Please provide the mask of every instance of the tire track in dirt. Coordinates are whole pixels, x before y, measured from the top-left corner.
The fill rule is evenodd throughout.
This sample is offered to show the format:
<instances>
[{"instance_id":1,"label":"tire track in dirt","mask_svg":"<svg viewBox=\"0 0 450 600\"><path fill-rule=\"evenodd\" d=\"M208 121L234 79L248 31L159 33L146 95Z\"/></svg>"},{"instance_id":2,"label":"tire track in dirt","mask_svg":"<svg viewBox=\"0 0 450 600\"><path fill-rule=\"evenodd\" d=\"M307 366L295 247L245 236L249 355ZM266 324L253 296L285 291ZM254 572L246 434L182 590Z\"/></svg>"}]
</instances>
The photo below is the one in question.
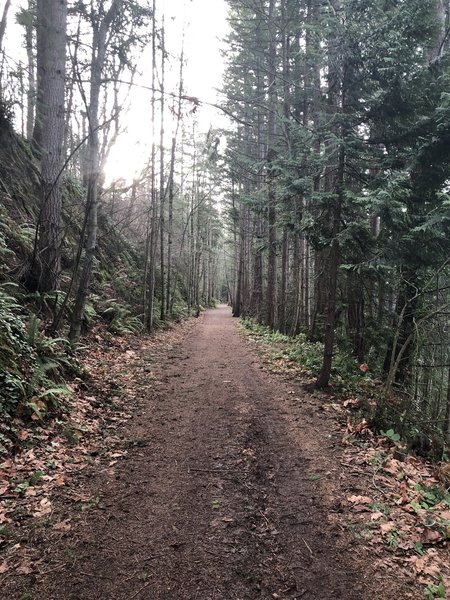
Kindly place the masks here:
<instances>
[{"instance_id":1,"label":"tire track in dirt","mask_svg":"<svg viewBox=\"0 0 450 600\"><path fill-rule=\"evenodd\" d=\"M294 398L290 389L263 371L255 354L239 336L227 306L206 313L182 342L152 369L159 382L127 427L126 437L135 441L126 458L118 463L115 477L100 473L90 485L102 498L102 509L86 516L64 547L59 548L49 561L59 565L63 554L67 564L35 582L32 597L41 600L173 600L340 599L381 598L365 577L364 558L349 551L349 539L327 518L335 503L333 483L339 475L331 472L337 431L330 433L330 423L315 414L313 400ZM329 479L316 476L318 472L330 475Z\"/></svg>"}]
</instances>

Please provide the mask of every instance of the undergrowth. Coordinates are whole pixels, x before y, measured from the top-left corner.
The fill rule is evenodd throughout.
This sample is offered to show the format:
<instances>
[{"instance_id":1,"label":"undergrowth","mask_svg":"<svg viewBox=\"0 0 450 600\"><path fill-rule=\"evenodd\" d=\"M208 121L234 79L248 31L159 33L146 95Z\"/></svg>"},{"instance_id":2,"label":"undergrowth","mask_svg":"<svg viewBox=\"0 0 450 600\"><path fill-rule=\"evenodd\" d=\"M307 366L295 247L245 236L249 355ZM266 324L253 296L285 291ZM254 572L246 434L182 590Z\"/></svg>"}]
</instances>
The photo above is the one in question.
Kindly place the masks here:
<instances>
[{"instance_id":1,"label":"undergrowth","mask_svg":"<svg viewBox=\"0 0 450 600\"><path fill-rule=\"evenodd\" d=\"M285 366L289 369L289 364L296 366L296 373L299 379L309 384L317 378L322 364L324 347L323 343L310 341L305 334L301 333L294 337L289 336L272 330L268 327L257 323L250 319L241 319L242 324L250 337L271 347L269 349L271 360L276 361L281 365L285 362ZM373 392L377 382L366 369L366 365L359 365L355 359L349 354L337 349L334 358L330 384L330 392L346 397L356 396Z\"/></svg>"},{"instance_id":2,"label":"undergrowth","mask_svg":"<svg viewBox=\"0 0 450 600\"><path fill-rule=\"evenodd\" d=\"M79 369L78 365L68 352L68 342L61 338L49 338L42 332L40 320L33 314L26 315L16 300L4 287L0 287L0 454L5 453L10 449L15 437L17 426L20 420L41 420L47 415L67 409L63 399L70 395L70 390L64 383L64 376Z\"/></svg>"},{"instance_id":3,"label":"undergrowth","mask_svg":"<svg viewBox=\"0 0 450 600\"><path fill-rule=\"evenodd\" d=\"M363 419L377 433L391 432L402 441L407 451L436 460L448 459L449 454L446 441L438 421L423 419L409 397L400 391L395 394L385 395L382 381L375 374L371 373L367 364L360 365L352 355L336 347L329 389L329 398L341 400L346 408L350 429ZM323 344L319 342L312 342L302 333L293 338L275 331L250 319L241 319L242 325L248 335L262 345L275 369L292 374L299 382L313 386L321 368L323 356Z\"/></svg>"}]
</instances>

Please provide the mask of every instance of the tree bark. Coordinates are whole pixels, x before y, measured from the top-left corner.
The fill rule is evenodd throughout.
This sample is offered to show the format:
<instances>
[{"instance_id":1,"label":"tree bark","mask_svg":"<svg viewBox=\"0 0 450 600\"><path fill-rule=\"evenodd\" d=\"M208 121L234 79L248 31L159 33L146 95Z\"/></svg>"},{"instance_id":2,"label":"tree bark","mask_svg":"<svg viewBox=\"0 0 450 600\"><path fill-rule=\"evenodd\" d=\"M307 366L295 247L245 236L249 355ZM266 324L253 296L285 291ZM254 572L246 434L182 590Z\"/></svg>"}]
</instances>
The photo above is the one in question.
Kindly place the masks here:
<instances>
[{"instance_id":1,"label":"tree bark","mask_svg":"<svg viewBox=\"0 0 450 600\"><path fill-rule=\"evenodd\" d=\"M153 14L152 27L152 75L151 110L151 135L152 143L151 147L150 184L151 208L151 219L148 245L149 249L148 266L147 278L144 281L144 285L148 290L148 300L146 304L146 312L145 323L146 329L149 333L153 331L154 317L155 283L156 254L158 243L158 211L156 193L156 146L155 141L156 129L155 125L156 111L155 89L156 79L156 22L155 18L156 8L156 0L153 0L152 10Z\"/></svg>"},{"instance_id":2,"label":"tree bark","mask_svg":"<svg viewBox=\"0 0 450 600\"><path fill-rule=\"evenodd\" d=\"M334 349L337 297L338 274L340 259L340 249L338 237L341 226L341 217L344 194L344 183L346 154L345 145L345 126L336 126L335 134L340 137L339 144L337 171L335 175L333 163L327 166L326 183L326 191L335 196L331 201L330 213L330 244L328 256L327 275L327 302L325 314L324 349L322 367L316 382L316 387L320 389L328 386L331 372ZM330 37L329 64L329 73L328 106L331 117L339 112L346 113L346 84L345 79L346 65L341 62L342 74L337 64L342 60L337 51L339 33L335 29ZM334 142L330 142L328 146L328 156L331 158L336 147ZM335 0L333 10L340 6L341 0Z\"/></svg>"},{"instance_id":3,"label":"tree bark","mask_svg":"<svg viewBox=\"0 0 450 600\"><path fill-rule=\"evenodd\" d=\"M165 52L164 29L164 20L161 32L161 88L160 111L160 189L159 193L160 201L160 267L161 287L160 302L161 300L160 311L160 319L164 322L166 318L165 283L165 196L164 173L164 129L165 107L165 90L164 86L165 82Z\"/></svg>"},{"instance_id":4,"label":"tree bark","mask_svg":"<svg viewBox=\"0 0 450 600\"><path fill-rule=\"evenodd\" d=\"M276 200L274 162L276 157L275 142L277 98L276 85L276 55L275 5L275 0L270 0L268 18L269 40L268 68L269 76L268 109L268 150L267 159L268 181L268 206L267 211L268 233L268 261L267 284L267 305L266 309L267 315L266 322L269 327L275 328L277 317L277 288L277 243L276 220Z\"/></svg>"},{"instance_id":5,"label":"tree bark","mask_svg":"<svg viewBox=\"0 0 450 600\"><path fill-rule=\"evenodd\" d=\"M63 147L64 143L65 111L65 71L67 4L66 0L37 0L38 36L43 54L41 58L41 112L42 126L40 151L41 157L42 193L38 229L38 243L35 268L37 267L37 288L42 292L54 291L59 285L62 233L61 173L64 161Z\"/></svg>"}]
</instances>

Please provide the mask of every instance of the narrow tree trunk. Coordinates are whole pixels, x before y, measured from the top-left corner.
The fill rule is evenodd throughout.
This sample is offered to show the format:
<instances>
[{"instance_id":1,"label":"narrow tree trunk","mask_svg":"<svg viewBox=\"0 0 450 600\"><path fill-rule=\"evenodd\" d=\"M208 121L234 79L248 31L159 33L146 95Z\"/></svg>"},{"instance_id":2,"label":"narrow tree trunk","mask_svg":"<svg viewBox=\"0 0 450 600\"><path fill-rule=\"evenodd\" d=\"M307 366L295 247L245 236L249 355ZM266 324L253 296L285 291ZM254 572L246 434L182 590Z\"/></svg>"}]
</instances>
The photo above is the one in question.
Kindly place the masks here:
<instances>
[{"instance_id":1,"label":"narrow tree trunk","mask_svg":"<svg viewBox=\"0 0 450 600\"><path fill-rule=\"evenodd\" d=\"M236 288L232 315L237 318L242 316L243 298L244 261L244 246L245 242L244 238L245 234L243 224L244 219L243 216L243 207L241 203L239 210L239 224L238 237L239 241L237 263L236 284Z\"/></svg>"},{"instance_id":2,"label":"narrow tree trunk","mask_svg":"<svg viewBox=\"0 0 450 600\"><path fill-rule=\"evenodd\" d=\"M447 387L446 398L446 431L447 439L450 440L450 366L449 364L448 369Z\"/></svg>"},{"instance_id":3,"label":"narrow tree trunk","mask_svg":"<svg viewBox=\"0 0 450 600\"><path fill-rule=\"evenodd\" d=\"M450 5L449 0L436 0L436 17L438 25L437 32L434 42L428 51L428 59L430 63L441 57L448 46L448 41L449 13Z\"/></svg>"},{"instance_id":4,"label":"narrow tree trunk","mask_svg":"<svg viewBox=\"0 0 450 600\"><path fill-rule=\"evenodd\" d=\"M160 262L161 292L160 299L161 303L160 310L160 317L163 322L166 320L165 281L165 196L164 173L164 129L165 107L165 52L164 29L164 19L161 34L161 89L160 112Z\"/></svg>"},{"instance_id":5,"label":"narrow tree trunk","mask_svg":"<svg viewBox=\"0 0 450 600\"><path fill-rule=\"evenodd\" d=\"M28 73L27 107L26 134L28 140L32 140L35 115L36 93L35 62L33 52L33 30L34 30L30 16L27 16L26 22L24 23L25 31L25 44L27 57ZM31 16L32 9L31 4L31 0L28 1L28 12Z\"/></svg>"},{"instance_id":6,"label":"narrow tree trunk","mask_svg":"<svg viewBox=\"0 0 450 600\"><path fill-rule=\"evenodd\" d=\"M73 139L73 132L72 115L75 93L75 83L78 73L78 53L80 45L81 28L82 18L80 14L78 21L77 30L72 43L73 48L71 53L72 65L72 72L71 76L66 84L67 112L68 117L66 121L64 144L65 155L69 147L71 139Z\"/></svg>"},{"instance_id":7,"label":"narrow tree trunk","mask_svg":"<svg viewBox=\"0 0 450 600\"><path fill-rule=\"evenodd\" d=\"M171 285L172 263L173 226L173 212L174 190L174 175L175 161L176 139L174 136L172 140L171 157L169 179L168 202L168 221L167 244L167 276L166 309L169 314L171 307Z\"/></svg>"},{"instance_id":8,"label":"narrow tree trunk","mask_svg":"<svg viewBox=\"0 0 450 600\"><path fill-rule=\"evenodd\" d=\"M281 264L281 274L280 297L279 305L278 328L281 332L286 333L286 326L287 293L288 275L288 259L289 241L287 231L283 231Z\"/></svg>"},{"instance_id":9,"label":"narrow tree trunk","mask_svg":"<svg viewBox=\"0 0 450 600\"><path fill-rule=\"evenodd\" d=\"M89 130L85 180L87 184L86 206L87 214L86 240L85 247L85 258L76 296L69 334L69 340L73 343L77 342L81 334L83 316L85 304L91 283L93 266L96 248L97 236L98 186L100 171L99 142L99 103L103 69L105 58L108 32L115 18L122 6L124 0L113 0L108 11L93 35L91 72L90 99L88 111Z\"/></svg>"},{"instance_id":10,"label":"narrow tree trunk","mask_svg":"<svg viewBox=\"0 0 450 600\"><path fill-rule=\"evenodd\" d=\"M293 294L293 313L290 328L290 334L292 337L298 334L301 315L302 299L302 283L301 270L300 235L297 233L294 238L293 243L293 262L292 266L293 274L292 288Z\"/></svg>"},{"instance_id":11,"label":"narrow tree trunk","mask_svg":"<svg viewBox=\"0 0 450 600\"><path fill-rule=\"evenodd\" d=\"M268 207L267 211L268 231L268 262L267 285L267 325L272 328L276 327L277 279L277 254L276 207L275 177L273 164L276 157L275 144L275 123L277 102L276 83L276 42L275 17L274 13L275 7L275 0L270 0L269 5L268 25L269 31L269 55L268 60L269 82L269 90L268 94L269 98L268 117L268 153L267 157L268 171Z\"/></svg>"},{"instance_id":12,"label":"narrow tree trunk","mask_svg":"<svg viewBox=\"0 0 450 600\"><path fill-rule=\"evenodd\" d=\"M324 346L324 351L322 367L315 386L320 389L328 386L331 373L335 334L337 286L339 264L340 258L339 243L337 237L340 228L342 197L342 191L339 191L339 197L336 202L333 210L332 241L329 255L328 278L328 294L325 323ZM340 162L342 163L341 167L343 170L344 152L342 148Z\"/></svg>"},{"instance_id":13,"label":"narrow tree trunk","mask_svg":"<svg viewBox=\"0 0 450 600\"><path fill-rule=\"evenodd\" d=\"M6 0L3 11L2 18L0 22L0 53L2 52L3 48L3 42L7 24L7 21L9 9L11 4L11 0Z\"/></svg>"},{"instance_id":14,"label":"narrow tree trunk","mask_svg":"<svg viewBox=\"0 0 450 600\"><path fill-rule=\"evenodd\" d=\"M147 278L144 283L148 290L148 297L146 315L146 329L149 333L153 331L154 317L155 283L156 253L158 242L158 214L156 192L156 147L155 140L156 130L155 126L156 110L155 94L156 74L156 21L155 17L156 7L156 0L153 0L152 11L153 16L152 23L152 84L151 107L151 137L152 141L151 150L150 180L151 210L151 220L149 246L148 273Z\"/></svg>"}]
</instances>

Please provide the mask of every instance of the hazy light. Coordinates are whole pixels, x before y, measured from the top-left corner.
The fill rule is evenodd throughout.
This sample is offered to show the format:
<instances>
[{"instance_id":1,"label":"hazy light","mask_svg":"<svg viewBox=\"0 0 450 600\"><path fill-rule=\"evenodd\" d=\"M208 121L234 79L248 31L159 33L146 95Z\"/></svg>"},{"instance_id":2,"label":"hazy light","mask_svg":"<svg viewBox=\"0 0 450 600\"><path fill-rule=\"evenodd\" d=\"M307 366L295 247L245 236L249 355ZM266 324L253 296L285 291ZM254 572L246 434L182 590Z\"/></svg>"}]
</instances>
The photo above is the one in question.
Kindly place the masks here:
<instances>
[{"instance_id":1,"label":"hazy light","mask_svg":"<svg viewBox=\"0 0 450 600\"><path fill-rule=\"evenodd\" d=\"M220 88L224 67L220 52L221 40L228 32L226 0L156 0L158 27L164 12L166 28L166 48L170 57L167 67L166 91L176 93L178 89L179 57L180 53L183 27L185 31L185 54L186 62L184 75L186 95L194 96L205 102L218 103L216 88ZM131 182L135 175L140 172L148 160L151 138L150 107L150 92L148 88L151 82L151 47L147 47L137 59L139 75L135 79L135 85L132 89L120 119L122 132L111 151L104 170L107 183L115 179L121 178ZM24 47L24 29L16 23L15 15L22 8L27 8L26 0L12 0L5 37L5 50L12 67L16 67L19 61L26 66L26 55ZM219 110L203 104L196 112L196 117L200 131L206 131L217 123L223 125L223 117ZM171 136L172 125L168 117L166 126L168 140Z\"/></svg>"},{"instance_id":2,"label":"hazy light","mask_svg":"<svg viewBox=\"0 0 450 600\"><path fill-rule=\"evenodd\" d=\"M157 3L157 19L160 26L163 11L165 16L166 48L170 56L166 76L166 92L175 94L178 90L179 58L184 29L184 52L185 56L184 77L184 91L186 95L197 97L203 102L218 103L217 89L221 87L224 67L221 51L221 41L227 33L229 27L226 20L227 5L225 0L190 0L183 3L178 0L167 0ZM138 71L142 72L132 93L129 110L124 120L127 131L119 136L105 167L106 182L110 182L119 177L131 182L137 173L141 172L148 159L151 142L150 101L150 91L144 88L150 86L151 78L151 48L147 48L139 59ZM210 126L223 120L221 112L205 103L195 112L200 131L206 132ZM173 127L169 117L166 124L166 139L170 139ZM167 101L167 109L173 103L168 96Z\"/></svg>"}]
</instances>

